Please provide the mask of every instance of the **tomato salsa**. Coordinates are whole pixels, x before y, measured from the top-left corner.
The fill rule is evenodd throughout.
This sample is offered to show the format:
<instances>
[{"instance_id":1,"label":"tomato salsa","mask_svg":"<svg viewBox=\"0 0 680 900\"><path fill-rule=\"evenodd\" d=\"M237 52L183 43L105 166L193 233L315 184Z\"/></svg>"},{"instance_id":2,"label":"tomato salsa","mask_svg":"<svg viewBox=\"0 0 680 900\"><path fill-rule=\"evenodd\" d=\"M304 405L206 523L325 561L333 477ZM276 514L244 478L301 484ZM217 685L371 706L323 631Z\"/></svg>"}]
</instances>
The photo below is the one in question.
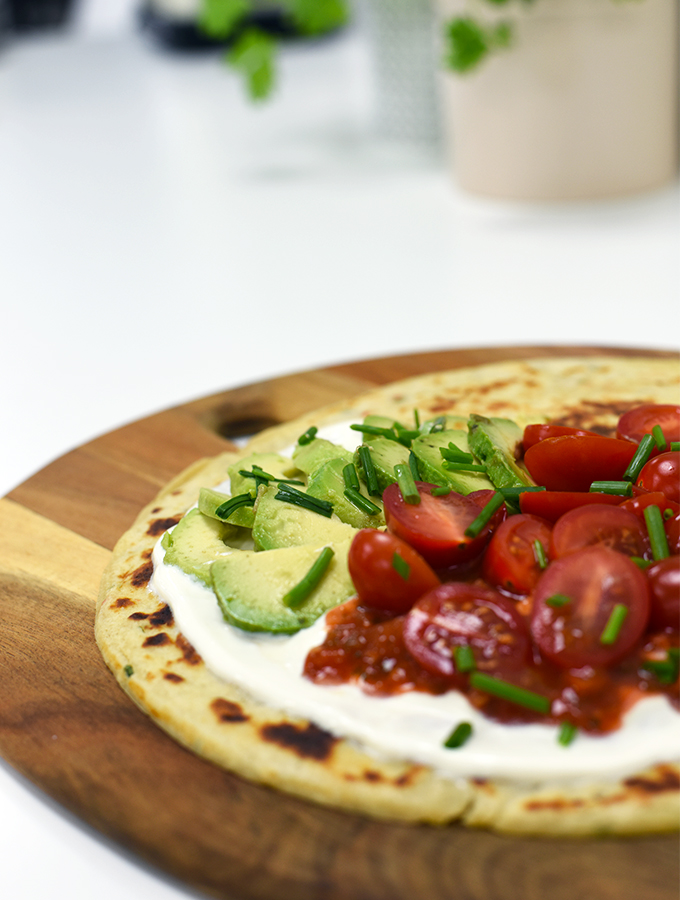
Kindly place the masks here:
<instances>
[{"instance_id":1,"label":"tomato salsa","mask_svg":"<svg viewBox=\"0 0 680 900\"><path fill-rule=\"evenodd\" d=\"M369 528L358 531L349 552L349 568L357 596L327 613L327 634L323 643L307 654L304 675L320 685L355 681L365 692L381 697L412 690L441 694L453 689L463 692L473 707L494 720L506 723L539 722L561 725L563 734L610 732L620 726L624 714L640 697L665 694L679 711L678 674L680 615L680 534L679 459L680 407L644 406L622 415L616 437L542 425L527 426L522 460L537 487L513 494L483 490L466 496L416 480L418 499L407 497L396 482L383 492L386 531Z\"/></svg>"}]
</instances>

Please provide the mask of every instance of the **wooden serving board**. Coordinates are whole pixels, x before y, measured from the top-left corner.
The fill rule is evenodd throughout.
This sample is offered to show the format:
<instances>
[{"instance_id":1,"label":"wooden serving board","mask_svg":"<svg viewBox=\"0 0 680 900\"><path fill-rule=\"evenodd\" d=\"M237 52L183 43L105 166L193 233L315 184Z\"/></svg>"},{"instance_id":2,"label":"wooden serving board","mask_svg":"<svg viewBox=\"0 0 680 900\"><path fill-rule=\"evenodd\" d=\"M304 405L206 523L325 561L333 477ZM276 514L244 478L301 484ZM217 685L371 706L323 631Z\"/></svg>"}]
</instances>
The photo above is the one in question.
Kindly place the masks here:
<instances>
[{"instance_id":1,"label":"wooden serving board","mask_svg":"<svg viewBox=\"0 0 680 900\"><path fill-rule=\"evenodd\" d=\"M102 662L93 638L93 620L99 580L115 542L164 483L197 458L230 448L228 437L248 433L378 385L416 374L509 359L611 353L627 356L662 356L671 354L577 347L519 347L435 352L338 365L246 386L171 409L104 435L46 466L0 502L0 756L74 814L150 863L208 895L235 900L561 900L678 900L678 842L675 836L632 839L562 840L518 839L454 826L443 828L387 824L323 808L244 781L192 755L170 739L128 700Z\"/></svg>"}]
</instances>

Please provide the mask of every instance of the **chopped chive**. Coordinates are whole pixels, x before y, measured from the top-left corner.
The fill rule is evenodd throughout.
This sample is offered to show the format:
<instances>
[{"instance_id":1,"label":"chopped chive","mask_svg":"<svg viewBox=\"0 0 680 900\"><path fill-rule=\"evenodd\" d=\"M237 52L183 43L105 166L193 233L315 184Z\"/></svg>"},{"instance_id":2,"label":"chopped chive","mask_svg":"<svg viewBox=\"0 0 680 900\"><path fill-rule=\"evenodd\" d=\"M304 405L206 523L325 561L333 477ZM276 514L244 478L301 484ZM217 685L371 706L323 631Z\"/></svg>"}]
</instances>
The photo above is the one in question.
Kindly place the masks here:
<instances>
[{"instance_id":1,"label":"chopped chive","mask_svg":"<svg viewBox=\"0 0 680 900\"><path fill-rule=\"evenodd\" d=\"M422 479L421 478L419 466L419 462L417 456L412 451L409 453L408 464L414 481L418 481Z\"/></svg>"},{"instance_id":2,"label":"chopped chive","mask_svg":"<svg viewBox=\"0 0 680 900\"><path fill-rule=\"evenodd\" d=\"M312 442L315 438L318 432L318 428L316 426L312 426L298 438L298 444L303 446Z\"/></svg>"},{"instance_id":3,"label":"chopped chive","mask_svg":"<svg viewBox=\"0 0 680 900\"><path fill-rule=\"evenodd\" d=\"M395 551L392 558L392 567L403 580L407 582L410 572L410 565Z\"/></svg>"},{"instance_id":4,"label":"chopped chive","mask_svg":"<svg viewBox=\"0 0 680 900\"><path fill-rule=\"evenodd\" d=\"M678 648L671 648L665 660L647 660L642 663L641 668L646 671L648 671L655 676L660 683L665 684L672 684L677 680L679 667L678 662Z\"/></svg>"},{"instance_id":5,"label":"chopped chive","mask_svg":"<svg viewBox=\"0 0 680 900\"><path fill-rule=\"evenodd\" d=\"M629 465L624 473L623 478L632 482L636 481L641 470L648 460L653 448L654 440L652 434L645 434L638 445L638 447Z\"/></svg>"},{"instance_id":6,"label":"chopped chive","mask_svg":"<svg viewBox=\"0 0 680 900\"><path fill-rule=\"evenodd\" d=\"M540 713L546 714L550 712L551 703L549 697L524 689L512 684L480 672L473 672L470 676L470 682L473 687L500 698Z\"/></svg>"},{"instance_id":7,"label":"chopped chive","mask_svg":"<svg viewBox=\"0 0 680 900\"><path fill-rule=\"evenodd\" d=\"M353 505L368 515L372 516L380 513L380 507L375 504L369 499L364 496L358 489L349 487L344 490L344 497Z\"/></svg>"},{"instance_id":8,"label":"chopped chive","mask_svg":"<svg viewBox=\"0 0 680 900\"><path fill-rule=\"evenodd\" d=\"M450 471L468 471L485 473L487 468L483 465L464 462L457 462L445 460L441 463L443 468Z\"/></svg>"},{"instance_id":9,"label":"chopped chive","mask_svg":"<svg viewBox=\"0 0 680 900\"><path fill-rule=\"evenodd\" d=\"M657 505L648 505L643 511L652 552L654 560L666 559L670 554L667 537L665 531L662 513Z\"/></svg>"},{"instance_id":10,"label":"chopped chive","mask_svg":"<svg viewBox=\"0 0 680 900\"><path fill-rule=\"evenodd\" d=\"M449 495L452 491L451 487L440 485L432 488L430 492L432 496L445 496Z\"/></svg>"},{"instance_id":11,"label":"chopped chive","mask_svg":"<svg viewBox=\"0 0 680 900\"><path fill-rule=\"evenodd\" d=\"M615 495L626 496L630 497L633 493L633 486L631 481L595 481L590 485L589 492L600 493Z\"/></svg>"},{"instance_id":12,"label":"chopped chive","mask_svg":"<svg viewBox=\"0 0 680 900\"><path fill-rule=\"evenodd\" d=\"M415 429L419 431L421 422L420 421L420 417L419 412L417 408L416 407L413 411L413 415L415 427Z\"/></svg>"},{"instance_id":13,"label":"chopped chive","mask_svg":"<svg viewBox=\"0 0 680 900\"><path fill-rule=\"evenodd\" d=\"M334 555L332 547L326 546L322 550L317 558L305 576L290 590L286 593L282 599L283 604L288 607L293 609L298 607L308 598L318 585L325 573Z\"/></svg>"},{"instance_id":14,"label":"chopped chive","mask_svg":"<svg viewBox=\"0 0 680 900\"><path fill-rule=\"evenodd\" d=\"M458 748L468 741L471 736L473 731L472 726L469 722L461 722L454 729L444 743L445 748L454 749Z\"/></svg>"},{"instance_id":15,"label":"chopped chive","mask_svg":"<svg viewBox=\"0 0 680 900\"><path fill-rule=\"evenodd\" d=\"M412 505L418 505L421 501L420 495L414 480L410 467L407 465L400 463L394 466L394 471L400 491L405 502Z\"/></svg>"},{"instance_id":16,"label":"chopped chive","mask_svg":"<svg viewBox=\"0 0 680 900\"><path fill-rule=\"evenodd\" d=\"M353 463L348 463L343 469L343 477L345 488L351 488L358 491L360 487L360 485L356 469Z\"/></svg>"},{"instance_id":17,"label":"chopped chive","mask_svg":"<svg viewBox=\"0 0 680 900\"><path fill-rule=\"evenodd\" d=\"M217 507L215 511L215 516L220 519L226 520L234 512L238 509L245 506L252 506L255 501L255 495L248 493L243 493L232 497Z\"/></svg>"},{"instance_id":18,"label":"chopped chive","mask_svg":"<svg viewBox=\"0 0 680 900\"><path fill-rule=\"evenodd\" d=\"M124 671L126 675L128 678L132 676L134 672L133 666L129 664L124 667Z\"/></svg>"},{"instance_id":19,"label":"chopped chive","mask_svg":"<svg viewBox=\"0 0 680 900\"><path fill-rule=\"evenodd\" d=\"M276 483L299 485L303 485L305 482L295 479L278 478L266 472L256 465L253 464L252 471L243 470L239 470L239 474L243 477L255 479L257 485L271 482Z\"/></svg>"},{"instance_id":20,"label":"chopped chive","mask_svg":"<svg viewBox=\"0 0 680 900\"><path fill-rule=\"evenodd\" d=\"M670 442L669 449L672 451L680 451L680 441Z\"/></svg>"},{"instance_id":21,"label":"chopped chive","mask_svg":"<svg viewBox=\"0 0 680 900\"><path fill-rule=\"evenodd\" d=\"M566 595L560 593L556 593L549 597L545 601L546 605L556 608L564 606L571 603L571 598Z\"/></svg>"},{"instance_id":22,"label":"chopped chive","mask_svg":"<svg viewBox=\"0 0 680 900\"><path fill-rule=\"evenodd\" d=\"M564 720L561 724L558 732L557 741L561 746L567 746L571 744L577 735L578 729L573 723Z\"/></svg>"},{"instance_id":23,"label":"chopped chive","mask_svg":"<svg viewBox=\"0 0 680 900\"><path fill-rule=\"evenodd\" d=\"M498 492L502 494L506 499L511 500L519 497L519 495L525 492L539 492L546 491L545 486L527 486L524 485L520 486L516 486L499 488Z\"/></svg>"},{"instance_id":24,"label":"chopped chive","mask_svg":"<svg viewBox=\"0 0 680 900\"><path fill-rule=\"evenodd\" d=\"M441 456L445 460L453 462L466 462L473 463L474 459L473 455L463 451L450 441L448 447L441 447L439 448Z\"/></svg>"},{"instance_id":25,"label":"chopped chive","mask_svg":"<svg viewBox=\"0 0 680 900\"><path fill-rule=\"evenodd\" d=\"M398 436L394 429L390 427L380 426L374 426L366 424L353 424L349 426L351 430L359 431L363 434L386 438L393 441L398 441Z\"/></svg>"},{"instance_id":26,"label":"chopped chive","mask_svg":"<svg viewBox=\"0 0 680 900\"><path fill-rule=\"evenodd\" d=\"M618 637L624 621L628 614L628 607L624 604L615 604L604 628L600 636L600 643L604 645L610 645L614 644Z\"/></svg>"},{"instance_id":27,"label":"chopped chive","mask_svg":"<svg viewBox=\"0 0 680 900\"><path fill-rule=\"evenodd\" d=\"M651 560L645 560L644 558L636 556L631 556L630 558L632 562L636 565L642 570L644 570L650 566L654 562Z\"/></svg>"},{"instance_id":28,"label":"chopped chive","mask_svg":"<svg viewBox=\"0 0 680 900\"><path fill-rule=\"evenodd\" d=\"M468 645L457 645L454 650L454 658L456 670L461 673L465 673L473 671L476 667L476 665L472 648Z\"/></svg>"},{"instance_id":29,"label":"chopped chive","mask_svg":"<svg viewBox=\"0 0 680 900\"><path fill-rule=\"evenodd\" d=\"M495 492L483 508L481 512L466 529L464 533L466 537L477 537L482 531L496 512L504 504L504 496L499 492Z\"/></svg>"},{"instance_id":30,"label":"chopped chive","mask_svg":"<svg viewBox=\"0 0 680 900\"><path fill-rule=\"evenodd\" d=\"M405 446L410 447L412 442L415 438L420 436L420 431L409 429L396 421L392 425L397 436L397 440Z\"/></svg>"},{"instance_id":31,"label":"chopped chive","mask_svg":"<svg viewBox=\"0 0 680 900\"><path fill-rule=\"evenodd\" d=\"M661 427L658 423L652 429L651 433L654 439L657 449L662 452L666 450L667 444L665 436Z\"/></svg>"},{"instance_id":32,"label":"chopped chive","mask_svg":"<svg viewBox=\"0 0 680 900\"><path fill-rule=\"evenodd\" d=\"M333 510L332 504L327 501L314 497L291 486L281 484L275 498L275 499L290 503L317 513L329 518L332 516Z\"/></svg>"},{"instance_id":33,"label":"chopped chive","mask_svg":"<svg viewBox=\"0 0 680 900\"><path fill-rule=\"evenodd\" d=\"M670 508L666 508L663 512L662 516L663 516L664 521L667 521L674 517L674 511Z\"/></svg>"},{"instance_id":34,"label":"chopped chive","mask_svg":"<svg viewBox=\"0 0 680 900\"><path fill-rule=\"evenodd\" d=\"M540 569L544 569L547 568L548 562L544 548L540 540L536 539L533 543L533 550L536 561Z\"/></svg>"},{"instance_id":35,"label":"chopped chive","mask_svg":"<svg viewBox=\"0 0 680 900\"><path fill-rule=\"evenodd\" d=\"M370 450L367 445L363 445L358 448L359 459L363 470L365 483L366 483L369 495L374 496L380 496L380 491L375 466L373 462Z\"/></svg>"},{"instance_id":36,"label":"chopped chive","mask_svg":"<svg viewBox=\"0 0 680 900\"><path fill-rule=\"evenodd\" d=\"M436 433L444 430L446 425L446 416L440 416L433 421L430 429L430 433Z\"/></svg>"}]
</instances>

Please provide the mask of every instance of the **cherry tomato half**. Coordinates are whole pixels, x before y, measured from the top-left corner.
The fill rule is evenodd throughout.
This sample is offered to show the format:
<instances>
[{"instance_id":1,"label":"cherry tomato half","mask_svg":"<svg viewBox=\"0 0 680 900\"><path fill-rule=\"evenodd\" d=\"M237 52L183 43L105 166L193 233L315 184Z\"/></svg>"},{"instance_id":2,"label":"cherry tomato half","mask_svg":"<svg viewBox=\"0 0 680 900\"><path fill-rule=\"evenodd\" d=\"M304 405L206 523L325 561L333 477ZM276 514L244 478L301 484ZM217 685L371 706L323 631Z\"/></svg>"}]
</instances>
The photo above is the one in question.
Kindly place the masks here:
<instances>
[{"instance_id":1,"label":"cherry tomato half","mask_svg":"<svg viewBox=\"0 0 680 900\"><path fill-rule=\"evenodd\" d=\"M362 604L396 614L406 613L420 596L438 585L440 580L425 560L408 544L394 535L371 528L359 530L351 544L348 556L349 572Z\"/></svg>"},{"instance_id":2,"label":"cherry tomato half","mask_svg":"<svg viewBox=\"0 0 680 900\"><path fill-rule=\"evenodd\" d=\"M620 417L617 427L617 438L628 440L638 444L644 435L651 432L655 425L660 425L665 437L668 442L680 441L680 406L647 404L637 407L629 411Z\"/></svg>"},{"instance_id":3,"label":"cherry tomato half","mask_svg":"<svg viewBox=\"0 0 680 900\"><path fill-rule=\"evenodd\" d=\"M568 435L595 436L602 436L593 431L577 429L572 427L550 424L531 424L525 427L523 434L522 445L524 452L530 447L539 442L548 438Z\"/></svg>"},{"instance_id":4,"label":"cherry tomato half","mask_svg":"<svg viewBox=\"0 0 680 900\"><path fill-rule=\"evenodd\" d=\"M534 598L531 621L531 633L536 644L544 656L562 668L605 667L622 659L633 647L644 633L650 615L650 598L647 578L637 566L623 555L607 548L597 546L581 550L553 562L539 580L533 594ZM625 616L612 643L603 642L610 618L618 606L625 607ZM568 599L563 605L555 605L559 598Z\"/></svg>"},{"instance_id":5,"label":"cherry tomato half","mask_svg":"<svg viewBox=\"0 0 680 900\"><path fill-rule=\"evenodd\" d=\"M460 582L448 582L422 596L405 617L403 629L404 643L411 654L428 672L452 678L454 682L461 683L465 676L456 670L455 647L468 646L472 649L476 669L490 674L516 670L527 665L529 659L530 641L526 623L511 601L489 587Z\"/></svg>"},{"instance_id":6,"label":"cherry tomato half","mask_svg":"<svg viewBox=\"0 0 680 900\"><path fill-rule=\"evenodd\" d=\"M543 571L535 547L535 542L539 541L547 558L551 536L551 526L546 520L531 515L519 514L507 518L494 533L485 552L483 564L483 574L485 581L500 590L515 596L523 596L529 594Z\"/></svg>"},{"instance_id":7,"label":"cherry tomato half","mask_svg":"<svg viewBox=\"0 0 680 900\"><path fill-rule=\"evenodd\" d=\"M621 480L636 450L636 446L627 441L597 436L568 435L543 440L528 449L524 456L524 463L534 481L552 491L588 491L592 482L603 480Z\"/></svg>"},{"instance_id":8,"label":"cherry tomato half","mask_svg":"<svg viewBox=\"0 0 680 900\"><path fill-rule=\"evenodd\" d=\"M646 528L638 516L620 506L589 505L581 507L568 512L557 521L553 529L550 550L551 557L557 559L589 546L597 545L606 547L626 555L643 557L650 551Z\"/></svg>"},{"instance_id":9,"label":"cherry tomato half","mask_svg":"<svg viewBox=\"0 0 680 900\"><path fill-rule=\"evenodd\" d=\"M656 492L660 491L670 500L676 503L680 503L680 451L669 451L653 457L645 464L636 483L647 490Z\"/></svg>"},{"instance_id":10,"label":"cherry tomato half","mask_svg":"<svg viewBox=\"0 0 680 900\"><path fill-rule=\"evenodd\" d=\"M655 628L663 629L670 628L677 632L680 628L680 556L670 556L655 563L646 570L651 594L651 602L650 625Z\"/></svg>"},{"instance_id":11,"label":"cherry tomato half","mask_svg":"<svg viewBox=\"0 0 680 900\"><path fill-rule=\"evenodd\" d=\"M563 515L573 509L586 505L606 505L615 506L621 503L620 496L594 492L560 491L527 491L519 494L519 503L521 512L536 515L554 523Z\"/></svg>"},{"instance_id":12,"label":"cherry tomato half","mask_svg":"<svg viewBox=\"0 0 680 900\"><path fill-rule=\"evenodd\" d=\"M420 497L420 504L405 503L397 483L390 484L383 493L383 501L388 531L400 537L417 550L432 567L439 569L468 562L480 555L490 537L491 529L488 524L477 537L467 537L464 532L480 514L480 506L468 497L454 492L438 496L431 493L436 486L416 481Z\"/></svg>"}]
</instances>

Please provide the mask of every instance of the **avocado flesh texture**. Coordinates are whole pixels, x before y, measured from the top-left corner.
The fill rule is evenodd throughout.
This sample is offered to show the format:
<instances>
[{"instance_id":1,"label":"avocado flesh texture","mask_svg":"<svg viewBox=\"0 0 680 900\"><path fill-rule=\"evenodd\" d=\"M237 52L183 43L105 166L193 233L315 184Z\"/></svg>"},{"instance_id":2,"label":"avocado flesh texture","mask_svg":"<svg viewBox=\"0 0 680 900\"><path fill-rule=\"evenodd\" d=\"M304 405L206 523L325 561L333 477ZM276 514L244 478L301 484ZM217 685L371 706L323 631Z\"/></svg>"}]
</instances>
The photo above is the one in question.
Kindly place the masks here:
<instances>
[{"instance_id":1,"label":"avocado flesh texture","mask_svg":"<svg viewBox=\"0 0 680 900\"><path fill-rule=\"evenodd\" d=\"M412 450L418 461L418 467L421 481L448 487L461 494L467 494L475 491L493 489L494 485L484 473L461 470L449 470L443 467L444 459L439 448L448 448L451 443L465 453L469 453L467 432L459 430L444 430L423 435L413 441Z\"/></svg>"},{"instance_id":2,"label":"avocado flesh texture","mask_svg":"<svg viewBox=\"0 0 680 900\"><path fill-rule=\"evenodd\" d=\"M382 504L379 498L369 498L365 486L361 485L360 491L365 498L370 500L379 508L379 512L374 515L368 514L356 506L344 496L345 486L343 470L348 463L343 459L338 458L329 460L316 469L310 478L307 488L307 494L332 503L335 513L341 521L348 524L357 529L383 526L385 522Z\"/></svg>"},{"instance_id":3,"label":"avocado flesh texture","mask_svg":"<svg viewBox=\"0 0 680 900\"><path fill-rule=\"evenodd\" d=\"M336 544L325 544L286 547L263 552L242 551L215 561L212 570L213 585L218 602L227 622L244 630L291 634L309 626L329 609L350 598L355 592L347 567L347 556L351 542L347 540ZM323 546L332 546L334 555L321 581L310 596L297 608L290 608L281 601L285 594L302 580L316 560Z\"/></svg>"},{"instance_id":4,"label":"avocado flesh texture","mask_svg":"<svg viewBox=\"0 0 680 900\"><path fill-rule=\"evenodd\" d=\"M246 528L252 528L254 517L254 510L253 505L245 506L237 508L227 519L221 519L216 516L216 510L224 503L231 499L231 495L209 488L201 488L199 495L198 508L205 516L225 522L231 525ZM253 484L253 491L255 482Z\"/></svg>"},{"instance_id":5,"label":"avocado flesh texture","mask_svg":"<svg viewBox=\"0 0 680 900\"><path fill-rule=\"evenodd\" d=\"M408 448L397 442L377 435L366 440L363 445L369 448L374 466L381 495L388 485L397 481L394 471L395 464L408 464L410 452ZM359 454L358 448L354 456L355 465L361 479L366 483L366 478Z\"/></svg>"},{"instance_id":6,"label":"avocado flesh texture","mask_svg":"<svg viewBox=\"0 0 680 900\"><path fill-rule=\"evenodd\" d=\"M165 550L165 563L178 567L186 573L197 578L209 587L211 586L211 568L213 561L236 551L225 542L239 536L239 529L234 526L203 515L198 509L191 509L170 532L165 533L162 544Z\"/></svg>"},{"instance_id":7,"label":"avocado flesh texture","mask_svg":"<svg viewBox=\"0 0 680 900\"><path fill-rule=\"evenodd\" d=\"M275 498L278 491L278 485L271 485L260 489L256 506L252 534L255 545L259 550L270 550L285 547L313 544L322 546L327 543L339 543L354 538L355 530L352 526L342 522L335 516L330 518L318 513Z\"/></svg>"},{"instance_id":8,"label":"avocado flesh texture","mask_svg":"<svg viewBox=\"0 0 680 900\"><path fill-rule=\"evenodd\" d=\"M298 469L310 476L321 466L330 460L337 459L342 459L345 465L351 462L353 454L341 446L325 439L316 438L309 443L297 446L293 452L293 460Z\"/></svg>"},{"instance_id":9,"label":"avocado flesh texture","mask_svg":"<svg viewBox=\"0 0 680 900\"><path fill-rule=\"evenodd\" d=\"M519 449L522 438L522 429L512 420L500 418L488 418L478 415L471 415L468 421L468 441L471 452L486 466L487 474L495 488L533 486L534 482L525 467L518 461Z\"/></svg>"}]
</instances>

